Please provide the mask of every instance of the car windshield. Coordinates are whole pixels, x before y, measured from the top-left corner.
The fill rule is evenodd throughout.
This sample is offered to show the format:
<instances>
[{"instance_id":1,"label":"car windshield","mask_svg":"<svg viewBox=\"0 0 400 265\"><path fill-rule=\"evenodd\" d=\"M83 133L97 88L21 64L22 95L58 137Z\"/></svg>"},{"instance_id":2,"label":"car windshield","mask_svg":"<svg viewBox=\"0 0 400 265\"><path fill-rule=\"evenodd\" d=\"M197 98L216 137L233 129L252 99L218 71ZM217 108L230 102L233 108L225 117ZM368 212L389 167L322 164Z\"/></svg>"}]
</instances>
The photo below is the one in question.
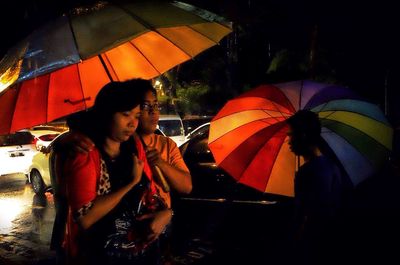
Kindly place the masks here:
<instances>
[{"instance_id":1,"label":"car windshield","mask_svg":"<svg viewBox=\"0 0 400 265\"><path fill-rule=\"evenodd\" d=\"M4 135L0 136L0 146L22 145L24 145L33 143L33 135L28 132L15 132L17 133L6 135Z\"/></svg>"},{"instance_id":2,"label":"car windshield","mask_svg":"<svg viewBox=\"0 0 400 265\"><path fill-rule=\"evenodd\" d=\"M170 136L177 136L182 135L181 124L182 123L178 120L160 120L159 123L159 127L160 129L165 135Z\"/></svg>"},{"instance_id":3,"label":"car windshield","mask_svg":"<svg viewBox=\"0 0 400 265\"><path fill-rule=\"evenodd\" d=\"M45 141L51 141L59 134L45 134L47 135L43 135L39 137L40 140Z\"/></svg>"}]
</instances>

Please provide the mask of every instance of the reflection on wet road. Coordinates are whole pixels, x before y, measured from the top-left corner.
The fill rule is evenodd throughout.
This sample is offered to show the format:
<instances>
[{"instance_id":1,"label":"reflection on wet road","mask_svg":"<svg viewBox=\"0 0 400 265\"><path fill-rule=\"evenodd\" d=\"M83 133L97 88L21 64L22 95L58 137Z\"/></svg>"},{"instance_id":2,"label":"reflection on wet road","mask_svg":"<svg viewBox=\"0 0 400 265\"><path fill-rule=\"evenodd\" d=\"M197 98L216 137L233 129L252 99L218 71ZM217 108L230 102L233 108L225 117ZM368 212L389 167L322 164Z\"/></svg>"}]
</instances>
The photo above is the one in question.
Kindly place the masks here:
<instances>
[{"instance_id":1,"label":"reflection on wet road","mask_svg":"<svg viewBox=\"0 0 400 265\"><path fill-rule=\"evenodd\" d=\"M35 264L40 260L51 259L54 254L49 249L50 240L52 231L55 213L53 198L50 193L46 193L40 196L35 194L32 190L31 185L27 183L25 175L21 174L14 174L12 175L0 176L0 264L3 258L14 264Z\"/></svg>"}]
</instances>

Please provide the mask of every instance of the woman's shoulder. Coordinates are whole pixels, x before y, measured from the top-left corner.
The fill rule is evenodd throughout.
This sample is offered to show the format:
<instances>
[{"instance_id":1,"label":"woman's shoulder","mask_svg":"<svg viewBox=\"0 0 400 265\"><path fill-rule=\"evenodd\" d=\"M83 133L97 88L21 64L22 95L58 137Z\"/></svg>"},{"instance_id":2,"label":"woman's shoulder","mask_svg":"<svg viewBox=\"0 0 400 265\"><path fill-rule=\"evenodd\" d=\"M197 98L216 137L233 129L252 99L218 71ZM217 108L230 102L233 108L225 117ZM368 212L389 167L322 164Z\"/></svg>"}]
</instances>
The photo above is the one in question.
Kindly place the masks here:
<instances>
[{"instance_id":1,"label":"woman's shoulder","mask_svg":"<svg viewBox=\"0 0 400 265\"><path fill-rule=\"evenodd\" d=\"M100 152L98 148L94 147L93 149L87 152L75 152L69 155L69 159L70 161L79 162L91 161L90 160L97 162L95 163L100 162L100 158L101 158Z\"/></svg>"}]
</instances>

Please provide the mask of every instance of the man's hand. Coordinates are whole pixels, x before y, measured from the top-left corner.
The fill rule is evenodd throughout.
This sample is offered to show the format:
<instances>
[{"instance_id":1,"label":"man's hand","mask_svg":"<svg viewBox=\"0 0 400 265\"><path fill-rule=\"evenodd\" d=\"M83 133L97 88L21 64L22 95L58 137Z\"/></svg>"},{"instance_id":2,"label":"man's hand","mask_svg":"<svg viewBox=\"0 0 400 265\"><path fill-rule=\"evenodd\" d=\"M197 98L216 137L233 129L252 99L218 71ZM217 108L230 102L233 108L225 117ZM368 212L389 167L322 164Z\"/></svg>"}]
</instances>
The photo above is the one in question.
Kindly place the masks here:
<instances>
[{"instance_id":1,"label":"man's hand","mask_svg":"<svg viewBox=\"0 0 400 265\"><path fill-rule=\"evenodd\" d=\"M146 152L146 156L149 164L154 166L155 165L159 165L162 161L161 155L160 154L158 150L154 149L148 149Z\"/></svg>"},{"instance_id":2,"label":"man's hand","mask_svg":"<svg viewBox=\"0 0 400 265\"><path fill-rule=\"evenodd\" d=\"M71 131L67 133L66 133L64 137L61 139L60 144L63 145L71 146L73 151L83 153L87 153L93 149L94 148L94 144L89 137L79 132L75 131Z\"/></svg>"}]
</instances>

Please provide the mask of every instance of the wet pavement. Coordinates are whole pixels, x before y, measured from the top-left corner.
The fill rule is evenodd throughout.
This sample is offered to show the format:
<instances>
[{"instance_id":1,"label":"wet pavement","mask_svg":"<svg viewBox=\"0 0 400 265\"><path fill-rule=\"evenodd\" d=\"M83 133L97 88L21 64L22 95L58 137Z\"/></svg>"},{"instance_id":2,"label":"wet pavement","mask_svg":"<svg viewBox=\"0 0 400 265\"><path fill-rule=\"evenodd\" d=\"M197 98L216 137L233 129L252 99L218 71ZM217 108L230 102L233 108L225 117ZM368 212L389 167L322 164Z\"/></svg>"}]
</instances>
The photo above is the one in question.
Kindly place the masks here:
<instances>
[{"instance_id":1,"label":"wet pavement","mask_svg":"<svg viewBox=\"0 0 400 265\"><path fill-rule=\"evenodd\" d=\"M181 198L174 201L175 216L172 227L171 248L171 265L258 264L291 264L292 254L287 242L292 210L291 200L274 203L218 200L208 200L192 198ZM381 176L367 181L356 190L349 205L343 230L344 237L340 247L343 253L332 253L344 255L348 263L358 264L373 262L377 264L399 264L400 258L397 252L398 244L394 243L400 238L400 168L395 168L390 172L386 172ZM50 192L41 197L34 194L24 175L11 175L9 176L0 176L0 265L40 265L55 264L55 253L49 247L55 212L53 198Z\"/></svg>"},{"instance_id":2,"label":"wet pavement","mask_svg":"<svg viewBox=\"0 0 400 265\"><path fill-rule=\"evenodd\" d=\"M31 187L24 174L14 174L12 175L0 176L0 258L0 263L15 264L37 264L38 262L53 258L54 254L49 249L49 245L55 213L53 199L50 193L40 196L34 194Z\"/></svg>"}]
</instances>

